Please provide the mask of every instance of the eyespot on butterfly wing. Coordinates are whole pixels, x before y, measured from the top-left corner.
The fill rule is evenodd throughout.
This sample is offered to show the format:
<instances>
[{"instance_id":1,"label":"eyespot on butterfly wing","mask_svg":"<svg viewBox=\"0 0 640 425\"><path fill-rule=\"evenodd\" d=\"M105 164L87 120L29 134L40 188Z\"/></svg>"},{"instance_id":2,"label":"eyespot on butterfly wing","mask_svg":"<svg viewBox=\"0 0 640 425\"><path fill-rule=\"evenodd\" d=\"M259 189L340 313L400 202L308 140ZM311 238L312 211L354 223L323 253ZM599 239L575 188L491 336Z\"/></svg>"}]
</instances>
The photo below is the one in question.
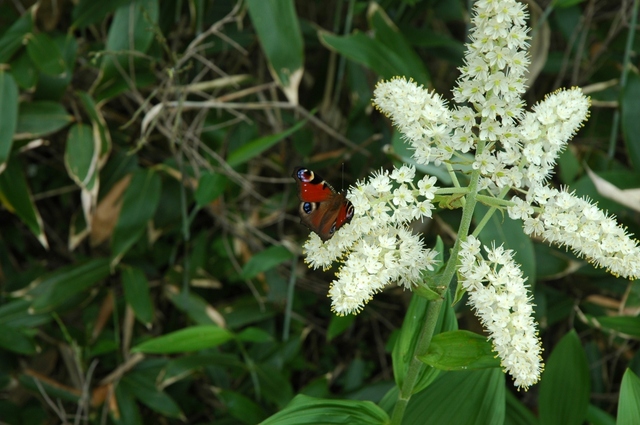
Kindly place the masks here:
<instances>
[{"instance_id":1,"label":"eyespot on butterfly wing","mask_svg":"<svg viewBox=\"0 0 640 425\"><path fill-rule=\"evenodd\" d=\"M320 176L309 169L302 167L296 167L293 172L292 177L296 180L298 189L298 196L301 202L298 211L301 219L301 223L320 236L323 241L330 239L338 229L351 220L353 216L353 205L346 198L345 193L337 191Z\"/></svg>"}]
</instances>

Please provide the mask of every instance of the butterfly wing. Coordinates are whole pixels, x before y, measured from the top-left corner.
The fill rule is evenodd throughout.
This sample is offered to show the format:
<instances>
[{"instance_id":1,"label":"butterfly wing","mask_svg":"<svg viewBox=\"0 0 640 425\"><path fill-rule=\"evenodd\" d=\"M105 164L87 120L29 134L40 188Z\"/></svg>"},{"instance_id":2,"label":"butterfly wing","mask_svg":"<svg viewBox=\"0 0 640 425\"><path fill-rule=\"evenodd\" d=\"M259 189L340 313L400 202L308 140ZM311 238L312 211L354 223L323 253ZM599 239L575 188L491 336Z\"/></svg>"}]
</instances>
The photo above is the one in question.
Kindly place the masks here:
<instances>
[{"instance_id":1,"label":"butterfly wing","mask_svg":"<svg viewBox=\"0 0 640 425\"><path fill-rule=\"evenodd\" d=\"M293 176L298 184L298 195L301 202L299 208L299 213L303 224L316 233L325 241L332 237L335 231L345 224L350 221L353 215L353 206L346 198L345 193L338 193L325 181L311 170L300 167L294 170Z\"/></svg>"}]
</instances>

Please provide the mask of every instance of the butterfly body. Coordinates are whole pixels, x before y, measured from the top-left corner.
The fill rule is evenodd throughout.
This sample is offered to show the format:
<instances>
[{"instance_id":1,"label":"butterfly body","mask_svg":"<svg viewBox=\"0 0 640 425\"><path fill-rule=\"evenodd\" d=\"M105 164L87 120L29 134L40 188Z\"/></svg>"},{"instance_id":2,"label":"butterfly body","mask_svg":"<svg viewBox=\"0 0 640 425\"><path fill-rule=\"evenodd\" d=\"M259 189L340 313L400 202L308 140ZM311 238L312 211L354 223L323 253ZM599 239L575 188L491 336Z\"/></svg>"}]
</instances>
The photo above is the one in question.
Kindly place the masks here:
<instances>
[{"instance_id":1,"label":"butterfly body","mask_svg":"<svg viewBox=\"0 0 640 425\"><path fill-rule=\"evenodd\" d=\"M298 196L301 202L299 206L299 214L301 218L301 223L320 236L323 241L330 239L337 230L353 218L353 205L346 198L345 193L336 191L332 186L308 168L299 167L294 170L292 177L296 180L298 187Z\"/></svg>"}]
</instances>

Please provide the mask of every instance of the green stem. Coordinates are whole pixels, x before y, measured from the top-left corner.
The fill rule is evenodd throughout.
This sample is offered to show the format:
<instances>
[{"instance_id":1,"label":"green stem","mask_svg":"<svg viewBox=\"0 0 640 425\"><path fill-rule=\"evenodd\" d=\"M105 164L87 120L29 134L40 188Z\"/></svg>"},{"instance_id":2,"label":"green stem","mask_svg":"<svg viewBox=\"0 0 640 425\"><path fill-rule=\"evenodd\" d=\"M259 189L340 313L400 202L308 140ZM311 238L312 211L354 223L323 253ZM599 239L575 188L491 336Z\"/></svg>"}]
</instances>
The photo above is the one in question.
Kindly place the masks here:
<instances>
[{"instance_id":1,"label":"green stem","mask_svg":"<svg viewBox=\"0 0 640 425\"><path fill-rule=\"evenodd\" d=\"M401 424L406 408L413 393L414 388L421 371L426 366L417 358L426 354L433 336L443 302L443 297L429 302L424 326L422 328L398 396L391 418L391 424L397 425ZM438 287L442 287L442 294L446 293L456 271L458 254L462 243L468 235L473 216L473 212L477 202L477 189L480 173L477 169L472 173L469 188L469 193L467 194L457 238L444 271L438 281Z\"/></svg>"}]
</instances>

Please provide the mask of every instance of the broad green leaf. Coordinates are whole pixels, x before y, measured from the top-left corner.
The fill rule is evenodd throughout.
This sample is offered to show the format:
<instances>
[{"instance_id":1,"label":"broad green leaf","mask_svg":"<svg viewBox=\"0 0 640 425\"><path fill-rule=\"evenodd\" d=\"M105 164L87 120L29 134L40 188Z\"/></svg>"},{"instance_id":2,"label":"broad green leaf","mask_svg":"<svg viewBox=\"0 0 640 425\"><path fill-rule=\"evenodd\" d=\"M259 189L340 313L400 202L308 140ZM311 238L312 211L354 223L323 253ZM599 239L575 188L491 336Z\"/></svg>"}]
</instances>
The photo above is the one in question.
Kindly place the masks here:
<instances>
[{"instance_id":1,"label":"broad green leaf","mask_svg":"<svg viewBox=\"0 0 640 425\"><path fill-rule=\"evenodd\" d=\"M291 383L279 368L269 364L259 364L261 365L256 365L255 370L261 390L265 398L266 399L272 402L281 409L285 407L293 398L293 391Z\"/></svg>"},{"instance_id":2,"label":"broad green leaf","mask_svg":"<svg viewBox=\"0 0 640 425\"><path fill-rule=\"evenodd\" d=\"M617 422L618 425L630 425L637 424L638 420L640 417L640 379L634 374L632 370L627 369L623 377L620 389L620 393L617 416L618 421Z\"/></svg>"},{"instance_id":3,"label":"broad green leaf","mask_svg":"<svg viewBox=\"0 0 640 425\"><path fill-rule=\"evenodd\" d=\"M247 143L229 154L227 160L228 166L235 167L245 163L251 159L255 158L274 145L283 139L289 136L297 131L305 125L307 121L300 121L293 126L279 133L262 137Z\"/></svg>"},{"instance_id":4,"label":"broad green leaf","mask_svg":"<svg viewBox=\"0 0 640 425\"><path fill-rule=\"evenodd\" d=\"M33 31L33 15L35 8L31 8L6 30L0 39L0 63L8 63L12 55L23 45L25 37Z\"/></svg>"},{"instance_id":5,"label":"broad green leaf","mask_svg":"<svg viewBox=\"0 0 640 425\"><path fill-rule=\"evenodd\" d=\"M126 302L133 310L137 318L149 328L153 319L154 311L149 289L149 284L142 270L135 267L123 267L121 273L124 292Z\"/></svg>"},{"instance_id":6,"label":"broad green leaf","mask_svg":"<svg viewBox=\"0 0 640 425\"><path fill-rule=\"evenodd\" d=\"M115 13L109 29L105 48L106 52L101 65L102 75L102 81L110 84L112 79L120 74L119 67L127 73L129 72L129 63L131 58L142 53L146 53L154 38L153 27L158 23L159 9L158 0L134 0L129 3L119 7ZM120 66L115 66L116 61Z\"/></svg>"},{"instance_id":7,"label":"broad green leaf","mask_svg":"<svg viewBox=\"0 0 640 425\"><path fill-rule=\"evenodd\" d=\"M146 341L132 348L131 352L137 352L159 354L182 353L201 350L218 346L232 339L233 335L228 331L215 325L202 325L187 328L154 338Z\"/></svg>"},{"instance_id":8,"label":"broad green leaf","mask_svg":"<svg viewBox=\"0 0 640 425\"><path fill-rule=\"evenodd\" d=\"M506 408L504 425L538 425L538 421L534 414L510 391L505 391L506 403Z\"/></svg>"},{"instance_id":9,"label":"broad green leaf","mask_svg":"<svg viewBox=\"0 0 640 425\"><path fill-rule=\"evenodd\" d=\"M51 75L59 75L67 72L67 66L58 45L53 41L49 35L41 32L29 35L27 45L27 53L40 72Z\"/></svg>"},{"instance_id":10,"label":"broad green leaf","mask_svg":"<svg viewBox=\"0 0 640 425\"><path fill-rule=\"evenodd\" d=\"M514 252L514 261L521 266L521 270L529 285L534 285L536 280L535 269L535 255L531 238L524 233L521 220L512 220L507 213L496 210L479 235L480 242L485 245L491 247L494 242L496 247L503 245L505 249L512 249ZM485 215L489 209L486 205L478 204L474 211L474 219L477 224Z\"/></svg>"},{"instance_id":11,"label":"broad green leaf","mask_svg":"<svg viewBox=\"0 0 640 425\"><path fill-rule=\"evenodd\" d=\"M27 51L30 57L40 72L50 75L59 75L67 72L65 61L60 50L55 42L51 39L49 35L45 33L35 33L28 36Z\"/></svg>"},{"instance_id":12,"label":"broad green leaf","mask_svg":"<svg viewBox=\"0 0 640 425\"><path fill-rule=\"evenodd\" d=\"M410 77L402 57L378 40L371 38L367 35L357 31L350 35L346 36L338 36L325 32L321 31L319 35L321 41L329 48L336 51L347 58L363 65L377 73L382 79L391 79L392 77L400 75Z\"/></svg>"},{"instance_id":13,"label":"broad green leaf","mask_svg":"<svg viewBox=\"0 0 640 425\"><path fill-rule=\"evenodd\" d=\"M611 414L596 406L590 403L587 410L586 422L592 425L616 425L616 420Z\"/></svg>"},{"instance_id":14,"label":"broad green leaf","mask_svg":"<svg viewBox=\"0 0 640 425\"><path fill-rule=\"evenodd\" d=\"M410 424L503 424L505 416L505 375L499 368L471 371L444 372L428 387L419 393L413 395L409 402L402 423Z\"/></svg>"},{"instance_id":15,"label":"broad green leaf","mask_svg":"<svg viewBox=\"0 0 640 425\"><path fill-rule=\"evenodd\" d=\"M4 304L0 305L0 324L15 328L34 328L40 325L47 323L52 320L52 316L50 314L46 313L37 314L29 311L32 302L24 297L5 302Z\"/></svg>"},{"instance_id":16,"label":"broad green leaf","mask_svg":"<svg viewBox=\"0 0 640 425\"><path fill-rule=\"evenodd\" d=\"M374 30L374 38L381 43L388 49L398 55L403 59L403 73L397 75L405 76L408 78L412 78L420 85L428 86L430 82L430 77L422 59L418 55L408 41L395 25L382 8L377 3L372 2L369 8L368 15L370 27Z\"/></svg>"},{"instance_id":17,"label":"broad green leaf","mask_svg":"<svg viewBox=\"0 0 640 425\"><path fill-rule=\"evenodd\" d=\"M208 173L202 175L198 182L198 186L195 192L195 199L199 209L218 198L223 192L227 184L228 179L222 174Z\"/></svg>"},{"instance_id":18,"label":"broad green leaf","mask_svg":"<svg viewBox=\"0 0 640 425\"><path fill-rule=\"evenodd\" d=\"M138 240L144 233L147 227L148 222L153 218L161 195L161 184L160 177L153 171L149 169L137 170L133 175L130 183L125 191L119 217L113 233L111 247L114 258L112 264L115 265L120 259Z\"/></svg>"},{"instance_id":19,"label":"broad green leaf","mask_svg":"<svg viewBox=\"0 0 640 425\"><path fill-rule=\"evenodd\" d=\"M248 342L262 343L266 342L270 342L274 341L273 336L269 333L261 329L254 327L248 327L243 330L238 334L236 338L241 341Z\"/></svg>"},{"instance_id":20,"label":"broad green leaf","mask_svg":"<svg viewBox=\"0 0 640 425\"><path fill-rule=\"evenodd\" d=\"M115 389L115 396L117 404L117 409L110 409L111 416L116 424L123 425L142 425L143 423L142 417L135 399L132 393L126 384L124 385L117 385Z\"/></svg>"},{"instance_id":21,"label":"broad green leaf","mask_svg":"<svg viewBox=\"0 0 640 425\"><path fill-rule=\"evenodd\" d=\"M500 367L500 361L493 351L491 343L484 336L463 330L459 330L441 333L434 336L430 344L429 349L427 354L418 358L428 365L443 370L470 370L487 368Z\"/></svg>"},{"instance_id":22,"label":"broad green leaf","mask_svg":"<svg viewBox=\"0 0 640 425\"><path fill-rule=\"evenodd\" d=\"M638 118L638 111L640 111L640 75L634 72L629 72L627 82L621 93L620 105L622 130L623 136L629 156L635 170L640 170L640 121Z\"/></svg>"},{"instance_id":23,"label":"broad green leaf","mask_svg":"<svg viewBox=\"0 0 640 425\"><path fill-rule=\"evenodd\" d=\"M72 13L73 22L72 26L81 29L89 25L101 22L113 11L122 6L131 2L133 0L115 0L107 1L81 0L75 4Z\"/></svg>"},{"instance_id":24,"label":"broad green leaf","mask_svg":"<svg viewBox=\"0 0 640 425\"><path fill-rule=\"evenodd\" d=\"M29 335L27 331L20 329L4 325L0 325L0 348L20 354L27 355L32 355L36 354L37 350L36 344L33 338L33 335Z\"/></svg>"},{"instance_id":25,"label":"broad green leaf","mask_svg":"<svg viewBox=\"0 0 640 425\"><path fill-rule=\"evenodd\" d=\"M640 338L640 317L620 316L601 316L594 319L605 329L607 329L622 333L636 338Z\"/></svg>"},{"instance_id":26,"label":"broad green leaf","mask_svg":"<svg viewBox=\"0 0 640 425\"><path fill-rule=\"evenodd\" d=\"M52 75L40 72L34 97L41 100L60 101L62 100L70 85L75 70L76 58L79 48L76 36L72 32L65 35L58 35L53 38L54 42L61 54L66 68L66 72L56 75Z\"/></svg>"},{"instance_id":27,"label":"broad green leaf","mask_svg":"<svg viewBox=\"0 0 640 425\"><path fill-rule=\"evenodd\" d=\"M227 390L223 390L215 394L224 404L228 412L232 417L245 424L250 425L256 424L265 419L267 415L261 406L249 398L240 393Z\"/></svg>"},{"instance_id":28,"label":"broad green leaf","mask_svg":"<svg viewBox=\"0 0 640 425\"><path fill-rule=\"evenodd\" d=\"M16 139L33 139L51 134L63 128L73 121L73 117L69 115L63 106L59 102L45 101L33 101L20 104L16 133Z\"/></svg>"},{"instance_id":29,"label":"broad green leaf","mask_svg":"<svg viewBox=\"0 0 640 425\"><path fill-rule=\"evenodd\" d=\"M26 51L22 51L11 63L12 74L18 86L22 89L32 91L37 83L40 74ZM23 103L29 103L28 101Z\"/></svg>"},{"instance_id":30,"label":"broad green leaf","mask_svg":"<svg viewBox=\"0 0 640 425\"><path fill-rule=\"evenodd\" d=\"M251 279L260 273L271 269L284 262L293 258L293 254L288 249L283 246L271 246L266 249L256 254L244 265L242 275L246 279Z\"/></svg>"},{"instance_id":31,"label":"broad green leaf","mask_svg":"<svg viewBox=\"0 0 640 425\"><path fill-rule=\"evenodd\" d=\"M159 390L156 386L154 381L150 379L147 374L134 372L128 374L123 377L119 384L123 386L137 399L152 410L165 416L172 418L177 418L185 421L184 415L175 401L168 395L164 392Z\"/></svg>"},{"instance_id":32,"label":"broad green leaf","mask_svg":"<svg viewBox=\"0 0 640 425\"><path fill-rule=\"evenodd\" d=\"M314 398L303 395L297 395L285 408L261 423L261 425L306 425L329 424L389 424L389 417L382 409L373 403L368 401L323 399Z\"/></svg>"},{"instance_id":33,"label":"broad green leaf","mask_svg":"<svg viewBox=\"0 0 640 425\"><path fill-rule=\"evenodd\" d=\"M44 226L40 215L33 200L32 196L22 169L22 164L18 157L14 157L8 164L4 172L0 175L0 202L11 212L17 215L20 219L36 237L43 247L48 248L48 244L46 236L44 232Z\"/></svg>"},{"instance_id":34,"label":"broad green leaf","mask_svg":"<svg viewBox=\"0 0 640 425\"><path fill-rule=\"evenodd\" d=\"M4 170L10 155L17 123L18 111L18 88L12 74L0 68L0 173Z\"/></svg>"},{"instance_id":35,"label":"broad green leaf","mask_svg":"<svg viewBox=\"0 0 640 425\"><path fill-rule=\"evenodd\" d=\"M574 330L565 335L556 346L548 360L540 384L539 407L540 423L547 425L579 425L584 422L589 402L590 392L589 366L578 336Z\"/></svg>"},{"instance_id":36,"label":"broad green leaf","mask_svg":"<svg viewBox=\"0 0 640 425\"><path fill-rule=\"evenodd\" d=\"M60 268L32 282L25 290L19 291L18 295L26 291L26 297L33 300L31 306L32 310L36 313L53 311L71 297L84 291L90 288L110 275L110 271L108 259L100 258L74 264Z\"/></svg>"},{"instance_id":37,"label":"broad green leaf","mask_svg":"<svg viewBox=\"0 0 640 425\"><path fill-rule=\"evenodd\" d=\"M82 189L89 190L93 188L96 182L97 176L97 165L99 150L99 140L96 140L91 127L84 124L76 124L71 127L68 133L64 159L69 177Z\"/></svg>"},{"instance_id":38,"label":"broad green leaf","mask_svg":"<svg viewBox=\"0 0 640 425\"><path fill-rule=\"evenodd\" d=\"M257 34L263 50L269 62L269 69L273 77L282 89L290 103L298 105L298 87L304 71L304 51L303 40L296 13L293 0L247 0L247 5L250 17Z\"/></svg>"},{"instance_id":39,"label":"broad green leaf","mask_svg":"<svg viewBox=\"0 0 640 425\"><path fill-rule=\"evenodd\" d=\"M412 297L412 298L401 329L400 334L394 346L392 354L394 376L397 387L402 387L410 363L414 355L415 347L422 329L425 324L428 306L433 301L428 301L421 297ZM435 334L453 330L457 330L457 321L451 305L450 293L447 292L439 314L438 321L435 328ZM439 374L440 370L424 365L420 372L420 375L414 388L414 393L420 391L429 385Z\"/></svg>"}]
</instances>

